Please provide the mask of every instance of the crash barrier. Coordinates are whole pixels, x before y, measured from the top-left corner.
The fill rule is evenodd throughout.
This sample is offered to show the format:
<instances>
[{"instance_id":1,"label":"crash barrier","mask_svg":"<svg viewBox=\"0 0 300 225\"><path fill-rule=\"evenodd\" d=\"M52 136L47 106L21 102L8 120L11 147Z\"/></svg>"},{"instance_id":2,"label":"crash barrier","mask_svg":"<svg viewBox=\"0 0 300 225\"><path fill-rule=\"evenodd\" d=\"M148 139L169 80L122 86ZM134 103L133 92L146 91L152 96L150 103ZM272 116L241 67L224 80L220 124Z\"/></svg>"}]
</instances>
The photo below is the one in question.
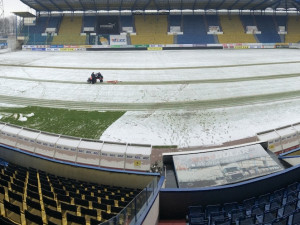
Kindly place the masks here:
<instances>
[{"instance_id":1,"label":"crash barrier","mask_svg":"<svg viewBox=\"0 0 300 225\"><path fill-rule=\"evenodd\" d=\"M113 168L125 170L146 171L150 171L150 158L152 150L152 145L144 145L125 143L118 143L79 138L54 134L12 125L4 123L0 123L0 143L38 155L53 159L80 164L108 168Z\"/></svg>"},{"instance_id":2,"label":"crash barrier","mask_svg":"<svg viewBox=\"0 0 300 225\"><path fill-rule=\"evenodd\" d=\"M79 51L109 51L132 50L146 50L153 51L164 50L193 49L263 49L286 48L299 48L299 45L292 43L263 43L265 44L259 43L234 43L232 44L177 44L155 45L23 45L21 50L32 51L54 51L58 52Z\"/></svg>"},{"instance_id":3,"label":"crash barrier","mask_svg":"<svg viewBox=\"0 0 300 225\"><path fill-rule=\"evenodd\" d=\"M300 144L300 123L295 123L297 124L294 124L262 132L256 134L258 140L267 143L267 149L278 155L289 151L293 149L299 148Z\"/></svg>"}]
</instances>

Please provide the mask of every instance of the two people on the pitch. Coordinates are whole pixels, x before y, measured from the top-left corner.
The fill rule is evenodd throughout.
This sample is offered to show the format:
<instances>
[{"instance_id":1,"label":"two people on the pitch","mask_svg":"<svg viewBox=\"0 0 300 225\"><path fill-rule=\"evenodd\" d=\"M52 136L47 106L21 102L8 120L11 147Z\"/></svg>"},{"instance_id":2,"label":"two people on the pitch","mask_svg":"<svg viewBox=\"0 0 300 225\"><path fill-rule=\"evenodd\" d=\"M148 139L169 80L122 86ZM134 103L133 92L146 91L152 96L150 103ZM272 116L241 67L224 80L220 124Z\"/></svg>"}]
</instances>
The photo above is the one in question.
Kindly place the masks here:
<instances>
[{"instance_id":1,"label":"two people on the pitch","mask_svg":"<svg viewBox=\"0 0 300 225\"><path fill-rule=\"evenodd\" d=\"M101 82L103 82L103 78L104 78L102 74L99 72L95 74L94 71L91 75L90 80L91 78L91 83L94 84L95 84L98 78L100 81Z\"/></svg>"}]
</instances>

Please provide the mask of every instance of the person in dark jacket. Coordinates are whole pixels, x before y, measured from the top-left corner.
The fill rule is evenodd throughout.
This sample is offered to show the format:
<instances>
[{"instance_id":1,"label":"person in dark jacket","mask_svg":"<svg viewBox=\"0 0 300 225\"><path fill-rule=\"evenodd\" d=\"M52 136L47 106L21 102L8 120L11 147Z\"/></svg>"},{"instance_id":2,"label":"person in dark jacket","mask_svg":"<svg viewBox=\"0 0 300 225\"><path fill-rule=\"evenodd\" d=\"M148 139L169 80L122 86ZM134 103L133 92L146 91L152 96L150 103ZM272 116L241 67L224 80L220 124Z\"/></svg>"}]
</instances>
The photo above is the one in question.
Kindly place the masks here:
<instances>
[{"instance_id":1,"label":"person in dark jacket","mask_svg":"<svg viewBox=\"0 0 300 225\"><path fill-rule=\"evenodd\" d=\"M94 73L94 72L91 74L92 84L95 84L96 82L96 77Z\"/></svg>"}]
</instances>

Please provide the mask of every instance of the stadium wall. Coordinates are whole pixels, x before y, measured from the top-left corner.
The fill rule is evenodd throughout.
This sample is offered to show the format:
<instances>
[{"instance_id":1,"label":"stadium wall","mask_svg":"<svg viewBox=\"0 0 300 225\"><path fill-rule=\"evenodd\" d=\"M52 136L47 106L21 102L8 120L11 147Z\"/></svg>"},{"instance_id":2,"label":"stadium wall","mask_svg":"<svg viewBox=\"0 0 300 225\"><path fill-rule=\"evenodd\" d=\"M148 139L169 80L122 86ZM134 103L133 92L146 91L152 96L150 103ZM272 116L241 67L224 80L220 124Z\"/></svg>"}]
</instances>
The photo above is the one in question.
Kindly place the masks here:
<instances>
[{"instance_id":1,"label":"stadium wall","mask_svg":"<svg viewBox=\"0 0 300 225\"><path fill-rule=\"evenodd\" d=\"M180 49L184 50L191 49L191 50L196 49L263 49L286 48L299 48L299 46L294 44L282 43L233 43L231 44L178 44L156 45L23 45L21 50L28 51L53 51L57 52L62 51L60 52L81 51L104 51L139 50L159 51L162 50L180 50Z\"/></svg>"},{"instance_id":2,"label":"stadium wall","mask_svg":"<svg viewBox=\"0 0 300 225\"><path fill-rule=\"evenodd\" d=\"M184 219L187 214L188 206L202 205L202 206L227 203L232 202L240 202L245 199L275 191L290 184L300 180L300 165L295 166L276 173L251 180L230 185L206 188L192 189L173 189L171 188L161 189L160 196L160 219Z\"/></svg>"}]
</instances>

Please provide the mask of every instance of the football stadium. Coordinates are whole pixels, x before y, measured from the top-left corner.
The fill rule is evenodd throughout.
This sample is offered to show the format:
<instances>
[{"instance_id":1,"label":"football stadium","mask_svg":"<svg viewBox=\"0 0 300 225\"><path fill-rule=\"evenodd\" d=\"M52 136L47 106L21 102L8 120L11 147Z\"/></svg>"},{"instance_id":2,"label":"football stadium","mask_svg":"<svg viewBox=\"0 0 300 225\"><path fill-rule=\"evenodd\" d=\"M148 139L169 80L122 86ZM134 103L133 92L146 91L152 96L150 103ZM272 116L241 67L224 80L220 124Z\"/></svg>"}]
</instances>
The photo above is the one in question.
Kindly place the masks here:
<instances>
[{"instance_id":1,"label":"football stadium","mask_svg":"<svg viewBox=\"0 0 300 225\"><path fill-rule=\"evenodd\" d=\"M0 41L0 225L143 225L252 225L285 225L300 224L300 33L299 0L20 0L30 8L30 12L14 12L16 30L14 35L2 35Z\"/></svg>"}]
</instances>

